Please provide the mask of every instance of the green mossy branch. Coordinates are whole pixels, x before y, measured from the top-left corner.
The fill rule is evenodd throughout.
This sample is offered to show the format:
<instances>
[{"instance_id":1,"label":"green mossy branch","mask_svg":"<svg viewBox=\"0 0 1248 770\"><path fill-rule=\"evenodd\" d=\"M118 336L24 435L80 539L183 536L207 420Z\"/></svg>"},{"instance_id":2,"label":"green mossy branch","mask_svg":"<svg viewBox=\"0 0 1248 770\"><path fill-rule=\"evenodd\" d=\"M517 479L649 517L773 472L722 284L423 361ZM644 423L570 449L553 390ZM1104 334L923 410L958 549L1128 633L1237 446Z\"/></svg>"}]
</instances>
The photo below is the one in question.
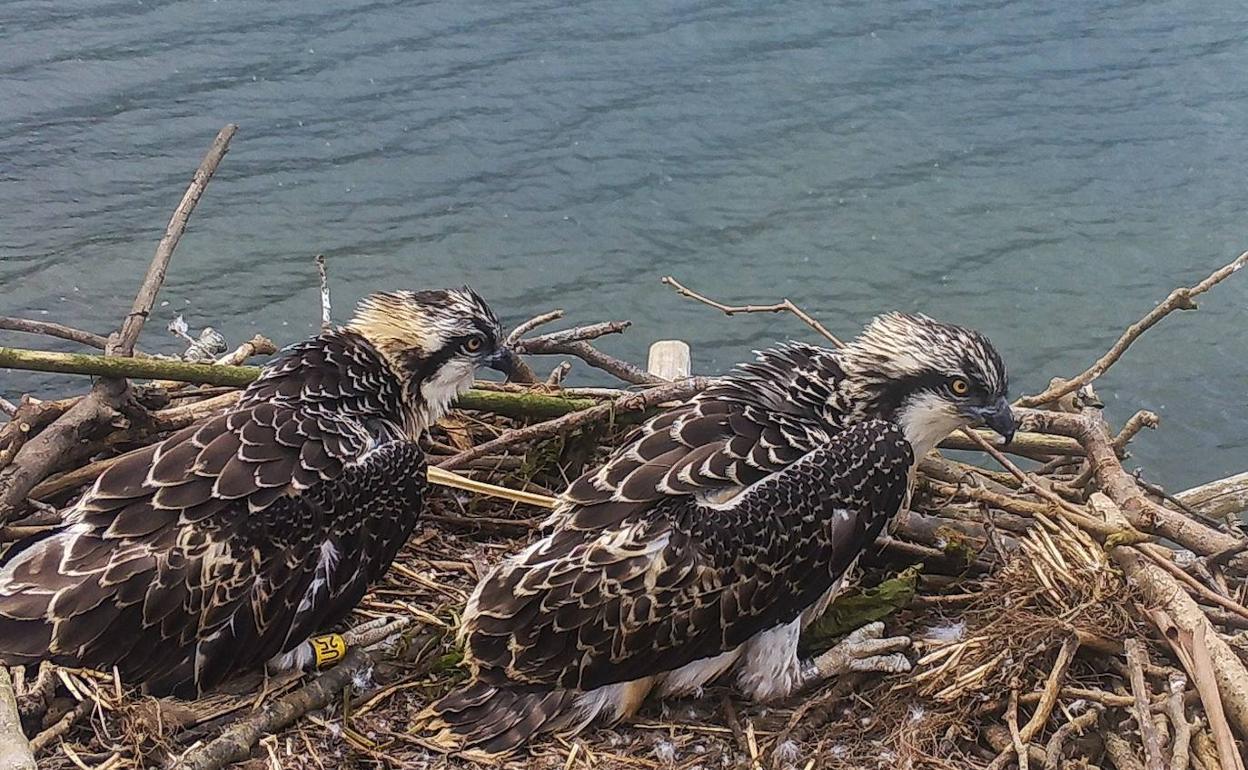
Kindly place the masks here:
<instances>
[{"instance_id":1,"label":"green mossy branch","mask_svg":"<svg viewBox=\"0 0 1248 770\"><path fill-rule=\"evenodd\" d=\"M261 368L256 366L191 363L173 359L113 357L90 354L50 352L6 347L0 347L0 368L82 375L170 380L233 387L244 387L259 376ZM596 400L530 392L503 392L472 389L458 399L459 408L489 412L505 416L544 420L592 407L598 404Z\"/></svg>"}]
</instances>

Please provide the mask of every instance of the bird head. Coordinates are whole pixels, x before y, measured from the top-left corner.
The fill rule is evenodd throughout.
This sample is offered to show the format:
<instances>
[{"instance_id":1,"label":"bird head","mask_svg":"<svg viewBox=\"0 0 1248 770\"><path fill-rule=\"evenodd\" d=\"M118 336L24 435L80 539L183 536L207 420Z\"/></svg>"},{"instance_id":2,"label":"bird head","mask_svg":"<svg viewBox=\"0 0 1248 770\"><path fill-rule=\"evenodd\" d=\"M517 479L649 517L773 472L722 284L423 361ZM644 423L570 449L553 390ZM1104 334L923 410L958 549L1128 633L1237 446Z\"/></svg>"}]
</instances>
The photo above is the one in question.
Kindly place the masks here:
<instances>
[{"instance_id":1,"label":"bird head","mask_svg":"<svg viewBox=\"0 0 1248 770\"><path fill-rule=\"evenodd\" d=\"M965 426L987 426L1010 442L1017 426L1006 396L1008 384L1006 367L990 340L975 330L938 322L920 314L890 313L876 317L856 340L844 347L841 358L846 374L855 382L870 410L893 420L903 431L920 458L955 430Z\"/></svg>"},{"instance_id":2,"label":"bird head","mask_svg":"<svg viewBox=\"0 0 1248 770\"><path fill-rule=\"evenodd\" d=\"M506 346L500 324L493 311L477 293L465 286L459 289L379 292L365 297L359 304L347 328L363 336L380 352L403 385L408 401L419 411L422 425L427 426L441 417L454 399L471 386L477 369L483 365L512 375L518 360L515 353Z\"/></svg>"}]
</instances>

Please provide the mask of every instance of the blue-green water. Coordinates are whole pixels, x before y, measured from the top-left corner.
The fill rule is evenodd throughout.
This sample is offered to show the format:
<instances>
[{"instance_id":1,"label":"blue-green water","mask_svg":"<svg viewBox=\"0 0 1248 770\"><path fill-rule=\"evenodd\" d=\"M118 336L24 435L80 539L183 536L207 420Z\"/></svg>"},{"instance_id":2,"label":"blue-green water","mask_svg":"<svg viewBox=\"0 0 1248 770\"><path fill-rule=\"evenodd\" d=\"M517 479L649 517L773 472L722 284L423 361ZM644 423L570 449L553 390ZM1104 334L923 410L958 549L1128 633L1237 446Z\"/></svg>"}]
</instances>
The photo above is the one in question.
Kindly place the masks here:
<instances>
[{"instance_id":1,"label":"blue-green water","mask_svg":"<svg viewBox=\"0 0 1248 770\"><path fill-rule=\"evenodd\" d=\"M176 310L222 330L233 343L260 330L284 344L313 331L318 313L312 254L328 255L338 316L369 289L472 283L512 322L557 305L574 321L631 317L634 329L603 347L638 360L656 337L679 336L692 342L696 370L718 372L774 339L811 333L787 317L726 318L675 296L657 282L667 273L732 302L791 297L846 336L877 311L902 307L981 327L1006 354L1019 393L1085 367L1129 323L1181 281L1194 281L1247 247L1248 11L1235 2L727 2L392 2L8 0L0 5L0 313L45 317L103 332L117 324L193 169L221 124L242 127L177 252L158 312L143 340L148 350L175 350L163 326ZM1199 313L1173 318L1144 338L1100 385L1114 419L1138 407L1160 412L1164 429L1140 439L1135 458L1162 482L1178 488L1248 467L1248 282L1239 276L1208 295ZM74 388L69 379L0 371L0 395ZM0 343L69 348L28 336L0 334Z\"/></svg>"}]
</instances>

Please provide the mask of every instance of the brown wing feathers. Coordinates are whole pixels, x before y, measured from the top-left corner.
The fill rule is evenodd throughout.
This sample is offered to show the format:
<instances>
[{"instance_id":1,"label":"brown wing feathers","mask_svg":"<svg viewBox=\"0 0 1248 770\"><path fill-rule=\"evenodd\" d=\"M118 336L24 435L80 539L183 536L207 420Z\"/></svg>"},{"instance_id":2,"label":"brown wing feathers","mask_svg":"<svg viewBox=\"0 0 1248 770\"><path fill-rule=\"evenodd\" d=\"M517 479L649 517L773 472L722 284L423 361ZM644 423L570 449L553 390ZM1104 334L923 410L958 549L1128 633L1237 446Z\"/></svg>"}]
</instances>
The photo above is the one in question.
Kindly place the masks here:
<instances>
[{"instance_id":1,"label":"brown wing feathers","mask_svg":"<svg viewBox=\"0 0 1248 770\"><path fill-rule=\"evenodd\" d=\"M234 410L127 456L108 469L68 515L66 528L13 546L0 564L0 661L23 664L47 657L65 664L121 668L124 681L146 681L152 691L192 694L235 670L291 648L314 630L347 614L370 582L383 572L415 522L425 488L423 455L414 442L399 440L399 386L372 347L351 332L332 332L291 348L254 383Z\"/></svg>"},{"instance_id":2,"label":"brown wing feathers","mask_svg":"<svg viewBox=\"0 0 1248 770\"><path fill-rule=\"evenodd\" d=\"M728 506L707 507L690 496L667 496L650 505L607 501L576 510L573 521L579 523L586 512L613 507L617 520L596 530L567 527L553 531L525 552L503 563L484 580L465 615L463 633L474 682L431 706L422 716L442 744L492 753L512 749L538 730L556 726L519 718L518 708L536 708L539 695L567 695L644 678L734 649L761 631L794 619L833 584L901 506L913 457L908 443L892 423L870 421L845 428L817 449L745 491Z\"/></svg>"}]
</instances>

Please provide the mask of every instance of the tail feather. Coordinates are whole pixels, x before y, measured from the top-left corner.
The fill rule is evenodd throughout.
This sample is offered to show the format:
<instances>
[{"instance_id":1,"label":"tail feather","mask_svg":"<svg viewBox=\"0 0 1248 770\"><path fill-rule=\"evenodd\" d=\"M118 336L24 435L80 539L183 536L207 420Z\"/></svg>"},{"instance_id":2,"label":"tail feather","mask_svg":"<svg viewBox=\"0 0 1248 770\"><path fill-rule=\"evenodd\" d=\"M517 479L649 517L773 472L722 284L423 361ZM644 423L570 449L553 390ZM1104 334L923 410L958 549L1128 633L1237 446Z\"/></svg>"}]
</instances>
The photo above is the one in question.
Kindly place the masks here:
<instances>
[{"instance_id":1,"label":"tail feather","mask_svg":"<svg viewBox=\"0 0 1248 770\"><path fill-rule=\"evenodd\" d=\"M416 719L416 728L434 733L429 742L442 751L460 753L471 758L487 761L512 752L540 733L556 729L566 722L565 713L574 703L576 693L568 690L528 691L497 687L480 682L474 682L450 693L421 712Z\"/></svg>"}]
</instances>

